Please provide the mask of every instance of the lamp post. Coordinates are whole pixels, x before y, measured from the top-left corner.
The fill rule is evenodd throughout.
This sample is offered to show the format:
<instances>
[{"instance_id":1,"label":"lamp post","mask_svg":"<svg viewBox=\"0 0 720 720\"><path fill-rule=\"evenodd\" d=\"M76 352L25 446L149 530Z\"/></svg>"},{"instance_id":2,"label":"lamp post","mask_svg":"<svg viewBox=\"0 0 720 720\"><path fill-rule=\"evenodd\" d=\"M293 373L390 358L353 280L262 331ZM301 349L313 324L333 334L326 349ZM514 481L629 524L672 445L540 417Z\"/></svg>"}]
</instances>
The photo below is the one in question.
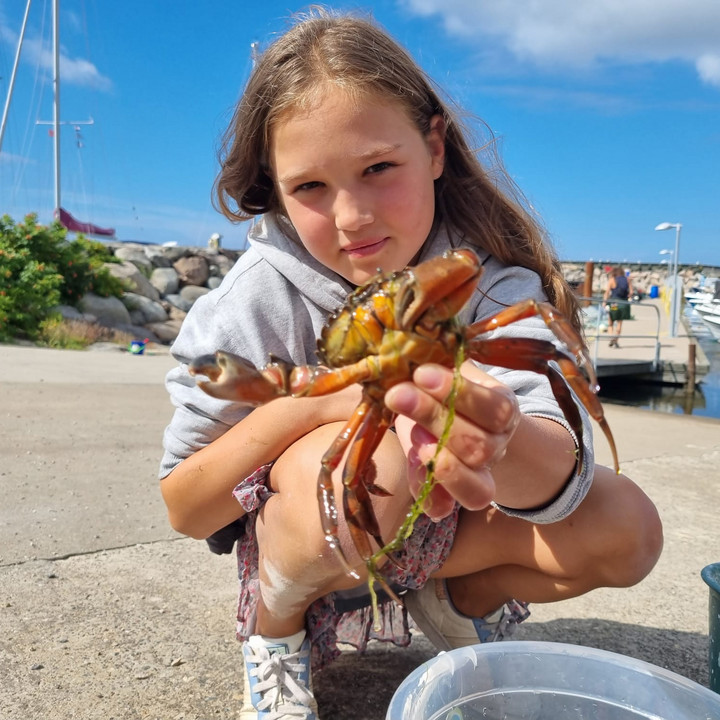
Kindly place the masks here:
<instances>
[{"instance_id":1,"label":"lamp post","mask_svg":"<svg viewBox=\"0 0 720 720\"><path fill-rule=\"evenodd\" d=\"M682 227L682 223L661 223L654 228L657 230L670 230L670 228L675 228L675 251L673 254L673 280L672 284L673 288L670 306L670 337L677 337L677 330L680 314L680 307L682 304L680 296L680 282L678 276L678 255L680 251L680 231Z\"/></svg>"},{"instance_id":2,"label":"lamp post","mask_svg":"<svg viewBox=\"0 0 720 720\"><path fill-rule=\"evenodd\" d=\"M660 262L663 264L667 265L666 282L669 286L669 280L672 267L672 259L668 260L667 258L663 258ZM659 252L660 255L668 255L673 256L673 250L668 249L664 249Z\"/></svg>"},{"instance_id":3,"label":"lamp post","mask_svg":"<svg viewBox=\"0 0 720 720\"><path fill-rule=\"evenodd\" d=\"M664 222L659 224L655 228L656 231L663 231L675 228L676 232L675 247L673 255L673 261L671 310L670 337L676 337L681 303L678 273L679 245L682 223L674 223Z\"/></svg>"}]
</instances>

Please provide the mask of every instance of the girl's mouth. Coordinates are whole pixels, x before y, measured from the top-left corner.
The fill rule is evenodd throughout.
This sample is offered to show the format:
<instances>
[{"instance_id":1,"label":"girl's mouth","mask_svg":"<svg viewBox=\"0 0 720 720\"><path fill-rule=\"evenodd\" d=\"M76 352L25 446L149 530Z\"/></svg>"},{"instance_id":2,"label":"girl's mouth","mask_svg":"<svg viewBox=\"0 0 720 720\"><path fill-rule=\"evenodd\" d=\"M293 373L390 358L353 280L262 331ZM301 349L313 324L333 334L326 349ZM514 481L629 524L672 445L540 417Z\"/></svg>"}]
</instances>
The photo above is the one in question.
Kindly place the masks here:
<instances>
[{"instance_id":1,"label":"girl's mouth","mask_svg":"<svg viewBox=\"0 0 720 720\"><path fill-rule=\"evenodd\" d=\"M344 249L344 250L350 258L361 258L373 255L383 249L387 242L388 238L380 238L382 239L368 241L360 245L350 246Z\"/></svg>"}]
</instances>

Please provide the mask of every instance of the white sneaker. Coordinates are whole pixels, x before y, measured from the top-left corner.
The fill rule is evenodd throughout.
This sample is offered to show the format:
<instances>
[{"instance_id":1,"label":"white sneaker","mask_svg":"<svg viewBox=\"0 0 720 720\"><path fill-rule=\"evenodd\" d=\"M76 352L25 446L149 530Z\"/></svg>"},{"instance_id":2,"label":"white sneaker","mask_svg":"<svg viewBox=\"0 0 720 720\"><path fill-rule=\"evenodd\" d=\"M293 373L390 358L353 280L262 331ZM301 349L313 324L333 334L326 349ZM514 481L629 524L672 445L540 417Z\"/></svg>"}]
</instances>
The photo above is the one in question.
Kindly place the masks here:
<instances>
[{"instance_id":1,"label":"white sneaker","mask_svg":"<svg viewBox=\"0 0 720 720\"><path fill-rule=\"evenodd\" d=\"M239 720L318 720L316 699L313 697L310 664L310 640L305 636L297 652L290 652L290 647L286 643L266 639L258 635L253 635L242 646L245 673L243 705L240 711Z\"/></svg>"},{"instance_id":2,"label":"white sneaker","mask_svg":"<svg viewBox=\"0 0 720 720\"><path fill-rule=\"evenodd\" d=\"M487 615L483 618L471 618L458 612L452 603L444 580L430 580L421 590L410 590L403 596L405 605L414 622L438 650L446 651L475 644L500 641L507 638L513 634L518 624L525 620L530 614L526 603L513 600L509 601L496 611Z\"/></svg>"}]
</instances>

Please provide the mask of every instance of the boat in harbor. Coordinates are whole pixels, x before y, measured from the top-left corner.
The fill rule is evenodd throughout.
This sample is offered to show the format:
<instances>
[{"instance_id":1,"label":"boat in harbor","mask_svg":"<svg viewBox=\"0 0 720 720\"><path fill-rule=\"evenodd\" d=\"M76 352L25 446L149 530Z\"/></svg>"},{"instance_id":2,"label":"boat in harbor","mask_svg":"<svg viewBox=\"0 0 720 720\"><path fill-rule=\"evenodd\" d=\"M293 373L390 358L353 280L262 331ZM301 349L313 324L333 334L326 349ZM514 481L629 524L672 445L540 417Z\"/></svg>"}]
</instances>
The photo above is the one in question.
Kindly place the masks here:
<instances>
[{"instance_id":1,"label":"boat in harbor","mask_svg":"<svg viewBox=\"0 0 720 720\"><path fill-rule=\"evenodd\" d=\"M694 310L702 317L711 316L720 317L720 300L713 300L703 304L694 305Z\"/></svg>"},{"instance_id":2,"label":"boat in harbor","mask_svg":"<svg viewBox=\"0 0 720 720\"><path fill-rule=\"evenodd\" d=\"M720 302L720 278L705 278L702 284L685 293L684 298L687 303L694 307L701 305L711 304L715 301Z\"/></svg>"},{"instance_id":3,"label":"boat in harbor","mask_svg":"<svg viewBox=\"0 0 720 720\"><path fill-rule=\"evenodd\" d=\"M720 341L720 314L715 315L711 314L706 315L701 317L704 323L708 328L713 336L716 340Z\"/></svg>"}]
</instances>

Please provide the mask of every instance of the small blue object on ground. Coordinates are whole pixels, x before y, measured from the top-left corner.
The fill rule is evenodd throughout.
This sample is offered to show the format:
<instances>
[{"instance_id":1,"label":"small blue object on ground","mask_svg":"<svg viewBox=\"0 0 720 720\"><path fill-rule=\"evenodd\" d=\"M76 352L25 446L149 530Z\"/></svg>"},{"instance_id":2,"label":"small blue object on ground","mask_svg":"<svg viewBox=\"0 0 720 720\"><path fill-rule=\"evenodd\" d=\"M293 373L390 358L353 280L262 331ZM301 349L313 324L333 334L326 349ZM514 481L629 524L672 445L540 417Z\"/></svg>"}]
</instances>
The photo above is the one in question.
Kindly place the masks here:
<instances>
[{"instance_id":1,"label":"small blue object on ground","mask_svg":"<svg viewBox=\"0 0 720 720\"><path fill-rule=\"evenodd\" d=\"M656 285L651 285L650 288L649 298L655 299L659 297L659 287Z\"/></svg>"},{"instance_id":2,"label":"small blue object on ground","mask_svg":"<svg viewBox=\"0 0 720 720\"><path fill-rule=\"evenodd\" d=\"M140 355L144 354L145 347L147 341L137 340L133 340L129 346L129 353L136 355Z\"/></svg>"}]
</instances>

